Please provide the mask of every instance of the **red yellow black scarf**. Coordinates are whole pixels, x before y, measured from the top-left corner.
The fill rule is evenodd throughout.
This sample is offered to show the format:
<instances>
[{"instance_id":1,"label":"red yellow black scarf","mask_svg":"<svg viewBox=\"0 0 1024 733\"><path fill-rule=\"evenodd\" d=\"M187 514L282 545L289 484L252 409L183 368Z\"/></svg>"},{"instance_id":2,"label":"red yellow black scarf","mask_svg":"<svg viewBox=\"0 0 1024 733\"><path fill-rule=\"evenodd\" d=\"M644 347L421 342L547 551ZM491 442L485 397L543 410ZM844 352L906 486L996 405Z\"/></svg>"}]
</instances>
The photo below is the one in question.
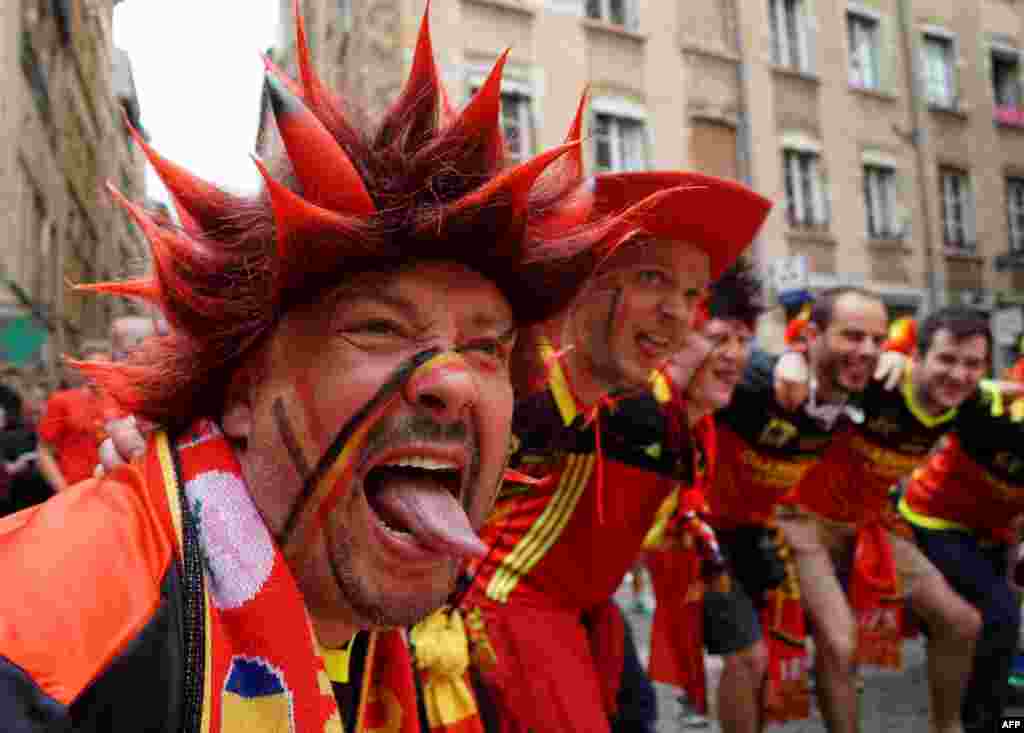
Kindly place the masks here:
<instances>
[{"instance_id":1,"label":"red yellow black scarf","mask_svg":"<svg viewBox=\"0 0 1024 733\"><path fill-rule=\"evenodd\" d=\"M201 419L172 445L165 433L155 437L156 471L149 472L150 479L163 481L182 554L186 526L193 526L203 567L198 599L201 622L199 632L189 636L200 641L196 663L190 672L202 674L196 720L199 733L345 733L332 688L303 598L281 552L252 503L235 456L215 423ZM418 725L411 659L401 630L376 633L371 641L355 730L347 733L368 733L375 730L416 733Z\"/></svg>"}]
</instances>

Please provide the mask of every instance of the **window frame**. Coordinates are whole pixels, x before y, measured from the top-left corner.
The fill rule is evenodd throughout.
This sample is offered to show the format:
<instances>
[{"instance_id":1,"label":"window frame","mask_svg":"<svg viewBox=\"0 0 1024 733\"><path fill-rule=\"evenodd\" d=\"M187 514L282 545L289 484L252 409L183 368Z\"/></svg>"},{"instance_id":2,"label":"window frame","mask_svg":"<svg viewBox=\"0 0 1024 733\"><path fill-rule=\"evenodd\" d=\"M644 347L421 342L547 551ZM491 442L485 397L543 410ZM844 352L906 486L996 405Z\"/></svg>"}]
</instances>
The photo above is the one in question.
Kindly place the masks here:
<instances>
[{"instance_id":1,"label":"window frame","mask_svg":"<svg viewBox=\"0 0 1024 733\"><path fill-rule=\"evenodd\" d=\"M1018 108L1024 103L1024 84L1022 84L1021 75L1022 54L1020 50L1008 46L992 44L990 48L990 60L991 78L994 104L998 109L1007 107ZM1010 102L1000 102L1000 91L996 76L996 63L1012 64L1015 70L1014 79L1015 88L1013 92L1014 100Z\"/></svg>"},{"instance_id":2,"label":"window frame","mask_svg":"<svg viewBox=\"0 0 1024 733\"><path fill-rule=\"evenodd\" d=\"M882 82L882 71L881 20L877 15L856 7L848 7L846 12L849 74L849 84L857 89L880 90ZM871 79L865 79L862 70L859 79L855 70L861 67L855 64L855 60L860 61L860 48L855 43L855 29L857 25L867 30L869 36L868 48L870 53L869 68Z\"/></svg>"},{"instance_id":3,"label":"window frame","mask_svg":"<svg viewBox=\"0 0 1024 733\"><path fill-rule=\"evenodd\" d=\"M514 119L514 124L518 126L520 150L516 151L508 150L509 159L516 165L527 161L534 155L534 140L535 136L533 116L532 96L519 90L501 90L501 123L507 146L510 138L507 125L510 119ZM512 118L506 117L506 113L510 104L514 106L516 113Z\"/></svg>"},{"instance_id":4,"label":"window frame","mask_svg":"<svg viewBox=\"0 0 1024 733\"><path fill-rule=\"evenodd\" d=\"M769 0L769 17L772 46L772 58L774 65L808 74L813 73L809 35L807 6L805 0ZM783 28L786 32L780 33Z\"/></svg>"},{"instance_id":5,"label":"window frame","mask_svg":"<svg viewBox=\"0 0 1024 733\"><path fill-rule=\"evenodd\" d=\"M942 219L944 243L946 248L953 251L973 253L977 247L973 190L970 173L967 169L951 165L940 165L939 172L940 197L942 205ZM957 209L959 213L958 218L953 218Z\"/></svg>"},{"instance_id":6,"label":"window frame","mask_svg":"<svg viewBox=\"0 0 1024 733\"><path fill-rule=\"evenodd\" d=\"M594 173L643 171L649 168L649 157L646 119L605 109L594 109L592 116L592 132L595 142ZM639 159L631 166L624 163L624 157L628 154L626 149L627 129L635 135L634 141L639 152ZM599 148L606 139L609 155L609 166L601 165ZM599 129L602 118L606 119L609 124L606 134Z\"/></svg>"},{"instance_id":7,"label":"window frame","mask_svg":"<svg viewBox=\"0 0 1024 733\"><path fill-rule=\"evenodd\" d=\"M527 161L535 154L535 143L536 139L535 118L533 102L534 97L529 88L524 84L516 83L512 80L503 80L500 95L500 120L502 127L502 132L506 141L506 153L510 162L517 164ZM506 128L506 108L509 102L514 103L518 110L517 121L526 144L523 152L514 154L508 146L508 136ZM474 74L469 86L469 99L473 97L483 85L484 77Z\"/></svg>"},{"instance_id":8,"label":"window frame","mask_svg":"<svg viewBox=\"0 0 1024 733\"><path fill-rule=\"evenodd\" d=\"M588 19L602 22L621 27L627 30L635 32L639 26L639 16L637 0L585 0L583 4L583 14ZM619 4L621 20L615 19L614 14L616 4Z\"/></svg>"},{"instance_id":9,"label":"window frame","mask_svg":"<svg viewBox=\"0 0 1024 733\"><path fill-rule=\"evenodd\" d=\"M1007 176L1006 181L1007 211L1008 221L1008 245L1010 253L1024 253L1024 176ZM1015 203L1014 196L1015 191L1018 195Z\"/></svg>"},{"instance_id":10,"label":"window frame","mask_svg":"<svg viewBox=\"0 0 1024 733\"><path fill-rule=\"evenodd\" d=\"M870 240L890 240L901 239L903 235L898 217L898 171L894 166L865 161L862 165L866 228Z\"/></svg>"},{"instance_id":11,"label":"window frame","mask_svg":"<svg viewBox=\"0 0 1024 733\"><path fill-rule=\"evenodd\" d=\"M826 195L822 164L822 157L819 151L800 147L784 146L782 150L784 184L786 199L786 218L789 228L800 230L827 231L830 224L830 214Z\"/></svg>"},{"instance_id":12,"label":"window frame","mask_svg":"<svg viewBox=\"0 0 1024 733\"><path fill-rule=\"evenodd\" d=\"M956 109L959 103L958 83L956 72L957 46L955 35L938 28L929 28L922 31L922 41L924 96L929 105L943 109ZM930 45L941 45L945 50L945 58L943 62L945 91L942 99L937 99L933 94L933 84L934 78L931 73L930 55L928 50Z\"/></svg>"}]
</instances>

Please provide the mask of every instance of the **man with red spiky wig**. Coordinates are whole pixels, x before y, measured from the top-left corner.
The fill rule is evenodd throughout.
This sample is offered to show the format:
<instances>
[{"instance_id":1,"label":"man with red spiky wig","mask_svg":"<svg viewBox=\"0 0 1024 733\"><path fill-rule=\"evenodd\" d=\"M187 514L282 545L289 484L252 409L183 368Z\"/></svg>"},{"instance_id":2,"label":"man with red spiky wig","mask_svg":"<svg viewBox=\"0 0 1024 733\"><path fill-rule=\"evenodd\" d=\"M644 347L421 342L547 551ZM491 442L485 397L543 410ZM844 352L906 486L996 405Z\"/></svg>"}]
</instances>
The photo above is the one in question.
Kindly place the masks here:
<instances>
[{"instance_id":1,"label":"man with red spiky wig","mask_svg":"<svg viewBox=\"0 0 1024 733\"><path fill-rule=\"evenodd\" d=\"M300 9L295 2L300 82L287 79L268 63L267 90L286 151L275 176L258 161L266 186L254 197L236 197L194 177L140 143L175 199L180 227L115 195L151 241L153 272L145 278L84 288L145 299L163 311L170 328L121 361L78 364L128 411L164 427L150 438L144 456L0 523L0 553L7 589L0 603L0 716L6 730L295 731L299 733L417 729L411 675L402 631L449 596L460 560L486 551L475 531L489 513L508 459L513 400L510 355L519 331L562 314L598 261L676 201L685 177L669 176L624 190L612 210L595 209L595 192L555 160L579 147L574 141L516 167L506 165L499 115L501 60L477 96L457 115L447 105L436 72L425 15L409 80L396 101L372 131L355 127L311 69ZM684 317L688 291L645 270L630 273L676 321ZM649 362L661 336L646 326L628 341ZM669 271L702 264L696 249ZM630 263L640 261L638 244L629 248Z\"/></svg>"},{"instance_id":2,"label":"man with red spiky wig","mask_svg":"<svg viewBox=\"0 0 1024 733\"><path fill-rule=\"evenodd\" d=\"M625 243L600 266L597 276L572 306L524 336L516 353L532 390L518 399L513 420L512 469L481 535L491 548L485 557L469 562L469 592L461 602L480 680L503 731L607 732L617 716L617 689L622 671L623 629L611 597L638 554L659 506L679 482L690 482L697 462L696 435L685 420L683 391L694 368L707 351L696 345L691 322L710 282L719 276L751 242L771 207L767 201L742 186L701 174L653 172L597 175L593 180L594 213L626 211L621 234ZM579 158L569 156L567 165L582 177ZM648 191L655 195L627 210L631 203ZM667 185L682 186L682 190L657 193Z\"/></svg>"}]
</instances>

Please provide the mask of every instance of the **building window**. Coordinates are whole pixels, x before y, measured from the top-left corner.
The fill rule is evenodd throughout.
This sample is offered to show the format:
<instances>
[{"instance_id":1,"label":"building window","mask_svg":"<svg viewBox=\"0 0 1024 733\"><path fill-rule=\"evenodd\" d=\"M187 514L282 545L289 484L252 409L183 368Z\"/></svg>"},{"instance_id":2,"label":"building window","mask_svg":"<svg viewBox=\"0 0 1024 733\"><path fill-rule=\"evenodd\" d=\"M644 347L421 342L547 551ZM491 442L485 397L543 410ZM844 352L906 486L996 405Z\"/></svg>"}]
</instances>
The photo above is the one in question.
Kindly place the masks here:
<instances>
[{"instance_id":1,"label":"building window","mask_svg":"<svg viewBox=\"0 0 1024 733\"><path fill-rule=\"evenodd\" d=\"M770 0L769 8L773 48L773 60L775 64L805 72L809 72L811 68L808 46L807 19L803 0Z\"/></svg>"},{"instance_id":2,"label":"building window","mask_svg":"<svg viewBox=\"0 0 1024 733\"><path fill-rule=\"evenodd\" d=\"M878 89L880 85L880 58L879 21L870 16L854 12L847 13L850 72L850 84L856 87L867 89Z\"/></svg>"},{"instance_id":3,"label":"building window","mask_svg":"<svg viewBox=\"0 0 1024 733\"><path fill-rule=\"evenodd\" d=\"M1010 251L1024 254L1024 178L1008 178L1007 183L1007 200L1009 224L1009 241Z\"/></svg>"},{"instance_id":4,"label":"building window","mask_svg":"<svg viewBox=\"0 0 1024 733\"><path fill-rule=\"evenodd\" d=\"M637 0L586 0L586 14L588 18L599 20L634 30L638 27L638 18L635 5Z\"/></svg>"},{"instance_id":5,"label":"building window","mask_svg":"<svg viewBox=\"0 0 1024 733\"><path fill-rule=\"evenodd\" d=\"M501 98L503 131L510 160L514 163L522 163L529 159L533 154L531 102L529 97L524 94L516 93L502 93Z\"/></svg>"},{"instance_id":6,"label":"building window","mask_svg":"<svg viewBox=\"0 0 1024 733\"><path fill-rule=\"evenodd\" d=\"M595 116L593 134L595 141L595 165L598 172L617 171L633 171L646 169L646 134L644 122L637 119L598 112Z\"/></svg>"},{"instance_id":7,"label":"building window","mask_svg":"<svg viewBox=\"0 0 1024 733\"><path fill-rule=\"evenodd\" d=\"M501 91L501 102L502 129L506 144L506 152L511 163L516 164L527 161L533 155L533 125L531 101L530 96L522 92L514 91ZM473 85L471 89L471 96L475 95L479 89L479 85Z\"/></svg>"},{"instance_id":8,"label":"building window","mask_svg":"<svg viewBox=\"0 0 1024 733\"><path fill-rule=\"evenodd\" d=\"M783 153L784 172L787 204L787 217L789 225L794 228L809 229L827 229L829 219L821 173L820 160L818 153L787 148Z\"/></svg>"},{"instance_id":9,"label":"building window","mask_svg":"<svg viewBox=\"0 0 1024 733\"><path fill-rule=\"evenodd\" d=\"M952 168L943 168L939 171L943 205L942 209L945 243L950 248L966 250L974 250L975 243L973 200L968 174L964 171Z\"/></svg>"},{"instance_id":10,"label":"building window","mask_svg":"<svg viewBox=\"0 0 1024 733\"><path fill-rule=\"evenodd\" d=\"M1021 103L1021 91L1019 54L1009 50L993 49L991 56L992 80L995 103L997 107L1018 107Z\"/></svg>"},{"instance_id":11,"label":"building window","mask_svg":"<svg viewBox=\"0 0 1024 733\"><path fill-rule=\"evenodd\" d=\"M351 0L336 0L335 26L343 32L351 31L353 26L353 21L352 4Z\"/></svg>"},{"instance_id":12,"label":"building window","mask_svg":"<svg viewBox=\"0 0 1024 733\"><path fill-rule=\"evenodd\" d=\"M38 111L43 120L50 121L51 103L48 87L47 72L40 59L33 44L33 40L30 33L23 31L21 35L20 59L21 67L30 88Z\"/></svg>"},{"instance_id":13,"label":"building window","mask_svg":"<svg viewBox=\"0 0 1024 733\"><path fill-rule=\"evenodd\" d=\"M902 236L896 214L896 173L894 168L875 165L864 165L864 192L867 221L867 232L871 239L896 239Z\"/></svg>"},{"instance_id":14,"label":"building window","mask_svg":"<svg viewBox=\"0 0 1024 733\"><path fill-rule=\"evenodd\" d=\"M925 86L925 95L928 102L933 105L945 108L954 108L956 101L954 78L954 50L952 38L939 35L925 34L923 42L924 56Z\"/></svg>"}]
</instances>

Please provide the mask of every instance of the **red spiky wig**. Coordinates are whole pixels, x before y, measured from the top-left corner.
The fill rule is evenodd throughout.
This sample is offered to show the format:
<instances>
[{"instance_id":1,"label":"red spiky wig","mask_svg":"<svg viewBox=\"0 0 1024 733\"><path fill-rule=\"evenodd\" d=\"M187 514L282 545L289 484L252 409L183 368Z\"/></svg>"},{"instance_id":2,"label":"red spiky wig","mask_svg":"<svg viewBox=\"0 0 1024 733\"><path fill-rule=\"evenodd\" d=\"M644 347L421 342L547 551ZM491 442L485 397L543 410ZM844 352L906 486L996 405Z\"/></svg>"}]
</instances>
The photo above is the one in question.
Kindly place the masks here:
<instances>
[{"instance_id":1,"label":"red spiky wig","mask_svg":"<svg viewBox=\"0 0 1024 733\"><path fill-rule=\"evenodd\" d=\"M172 327L167 335L151 339L125 363L79 362L75 364L115 398L124 409L159 424L177 426L219 407L227 381L243 354L269 331L287 309L360 272L396 268L421 259L457 261L493 280L508 300L520 325L537 324L567 306L597 262L613 245L613 218L591 216L592 191L580 178L577 139L512 168L507 165L499 114L502 55L483 87L459 114L453 113L439 79L431 45L427 5L407 85L376 126L356 126L339 98L329 92L312 69L299 0L295 0L299 81L290 79L267 60L266 92L286 151L277 179L257 160L266 184L258 196L236 196L197 178L161 156L136 134L136 139L172 195L181 226L137 207L111 188L111 193L144 231L152 250L152 272L136 280L80 285L79 289L142 299L161 309Z\"/></svg>"}]
</instances>

